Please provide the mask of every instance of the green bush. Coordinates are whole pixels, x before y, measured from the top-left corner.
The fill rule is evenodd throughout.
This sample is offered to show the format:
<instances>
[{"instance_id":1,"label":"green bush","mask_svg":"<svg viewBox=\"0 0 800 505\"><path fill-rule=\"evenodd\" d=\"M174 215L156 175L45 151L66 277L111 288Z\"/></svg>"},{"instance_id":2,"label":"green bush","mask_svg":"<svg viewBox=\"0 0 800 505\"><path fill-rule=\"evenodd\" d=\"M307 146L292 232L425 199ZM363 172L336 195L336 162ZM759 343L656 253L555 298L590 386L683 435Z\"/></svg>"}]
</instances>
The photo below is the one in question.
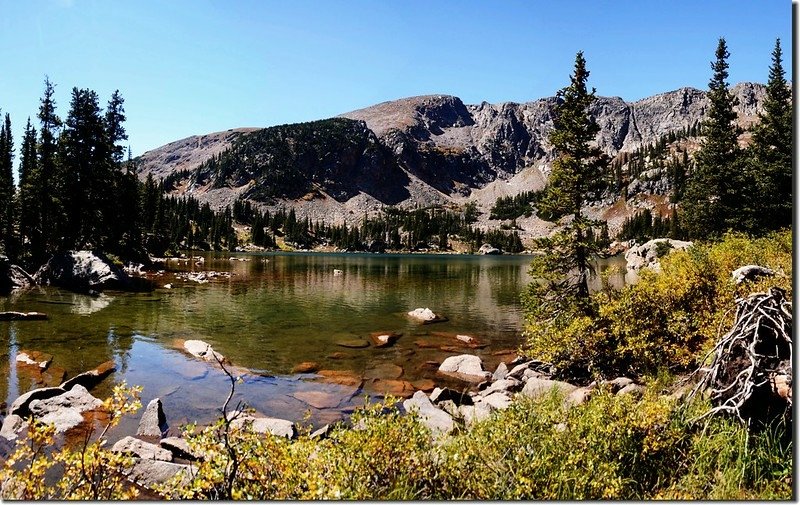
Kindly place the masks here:
<instances>
[{"instance_id":1,"label":"green bush","mask_svg":"<svg viewBox=\"0 0 800 505\"><path fill-rule=\"evenodd\" d=\"M536 309L530 298L533 287L522 301L528 312L525 353L553 362L565 375L580 376L641 375L654 374L663 367L677 373L695 367L719 335L732 324L736 298L774 285L785 289L791 298L792 264L791 231L782 231L755 240L739 234L729 234L719 243L697 245L686 251L674 251L661 259L661 273L646 269L641 271L639 281L618 291L604 290L593 295L591 315L546 319ZM778 276L738 286L732 280L731 271L748 264L757 264L769 267L778 272Z\"/></svg>"}]
</instances>

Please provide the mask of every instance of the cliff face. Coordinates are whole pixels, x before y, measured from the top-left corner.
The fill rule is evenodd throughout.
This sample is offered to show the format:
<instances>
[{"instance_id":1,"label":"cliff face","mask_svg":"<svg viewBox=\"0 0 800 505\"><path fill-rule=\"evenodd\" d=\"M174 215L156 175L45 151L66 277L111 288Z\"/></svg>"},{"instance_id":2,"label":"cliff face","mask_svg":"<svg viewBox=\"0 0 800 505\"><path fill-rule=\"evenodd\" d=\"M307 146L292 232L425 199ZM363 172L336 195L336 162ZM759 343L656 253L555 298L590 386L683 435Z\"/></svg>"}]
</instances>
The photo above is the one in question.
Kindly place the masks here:
<instances>
[{"instance_id":1,"label":"cliff face","mask_svg":"<svg viewBox=\"0 0 800 505\"><path fill-rule=\"evenodd\" d=\"M506 195L543 185L555 154L547 140L557 99L552 97L522 104L510 103L468 105L455 96L429 95L386 102L344 114L337 119L255 130L239 129L180 140L144 154L140 159L140 176L170 177L175 193L189 192L217 207L230 203L232 197L241 196L268 206L295 206L301 215L339 220L387 205L431 205L475 199L484 209L490 202L480 195ZM611 157L659 140L660 136L703 122L709 104L705 92L688 87L628 103L617 97L599 97L590 111L601 127L595 142ZM731 89L739 102L736 108L741 126L747 127L756 121L765 93L763 84L741 83ZM225 160L224 167L214 161Z\"/></svg>"}]
</instances>

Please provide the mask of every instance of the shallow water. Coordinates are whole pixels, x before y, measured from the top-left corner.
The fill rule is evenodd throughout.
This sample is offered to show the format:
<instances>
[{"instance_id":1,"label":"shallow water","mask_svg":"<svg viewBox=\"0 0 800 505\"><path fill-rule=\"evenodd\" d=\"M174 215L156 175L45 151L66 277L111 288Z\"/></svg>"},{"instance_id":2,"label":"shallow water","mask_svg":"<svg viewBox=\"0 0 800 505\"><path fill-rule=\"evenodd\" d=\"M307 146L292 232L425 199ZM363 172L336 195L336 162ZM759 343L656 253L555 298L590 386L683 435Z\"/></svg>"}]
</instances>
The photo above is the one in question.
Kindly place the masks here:
<instances>
[{"instance_id":1,"label":"shallow water","mask_svg":"<svg viewBox=\"0 0 800 505\"><path fill-rule=\"evenodd\" d=\"M0 298L2 310L47 312L48 321L0 322L0 398L10 404L18 395L37 386L25 367L18 367L14 359L21 348L52 354L51 376L63 368L69 377L113 358L118 370L93 392L98 398L107 395L112 383L122 381L143 386L142 403L159 396L172 428L186 422L208 423L216 417L228 391L228 379L217 367L190 357L180 350L182 340L204 339L233 363L242 376L234 403L242 400L262 414L296 420L310 412L310 421L317 425L340 418L365 401L361 395L381 389L369 377L414 381L427 378L439 381L434 363L456 354L469 353L482 356L489 371L521 344L522 321L519 294L531 280L527 273L530 256L394 255L294 253L236 254L245 261L231 261L231 254L206 253L201 261L169 261L164 275L155 278L160 288L151 293L108 293L95 298L50 288L39 289L10 298ZM368 376L361 389L312 381L314 374L291 374L292 367L304 361L315 361L322 369L345 370ZM392 347L351 349L336 344L348 340L368 340L369 332L394 331L403 335ZM423 326L410 320L405 312L424 306L450 319L446 322ZM178 271L230 271L231 278L219 278L203 284L176 278ZM315 408L293 395L311 390L324 394L323 408ZM480 349L460 348L454 334L470 335L487 347ZM123 423L119 435L135 431L136 421ZM620 260L604 261L603 268ZM620 274L613 281L622 283Z\"/></svg>"}]
</instances>

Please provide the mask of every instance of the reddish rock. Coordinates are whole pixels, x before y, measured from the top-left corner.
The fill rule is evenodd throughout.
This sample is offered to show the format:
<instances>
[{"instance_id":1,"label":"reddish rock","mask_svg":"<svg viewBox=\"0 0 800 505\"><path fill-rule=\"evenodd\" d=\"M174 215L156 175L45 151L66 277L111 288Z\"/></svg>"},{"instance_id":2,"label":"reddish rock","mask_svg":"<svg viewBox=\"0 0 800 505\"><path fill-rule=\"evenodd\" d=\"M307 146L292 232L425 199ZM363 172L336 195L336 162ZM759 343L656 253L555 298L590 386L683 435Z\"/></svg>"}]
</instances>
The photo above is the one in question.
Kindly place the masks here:
<instances>
[{"instance_id":1,"label":"reddish rock","mask_svg":"<svg viewBox=\"0 0 800 505\"><path fill-rule=\"evenodd\" d=\"M321 376L318 380L330 383L353 387L360 387L363 382L362 378L359 375L352 371L346 370L320 370L316 373Z\"/></svg>"},{"instance_id":2,"label":"reddish rock","mask_svg":"<svg viewBox=\"0 0 800 505\"><path fill-rule=\"evenodd\" d=\"M375 366L365 372L365 379L397 379L402 376L404 371L403 368L397 365L389 363L384 363Z\"/></svg>"},{"instance_id":3,"label":"reddish rock","mask_svg":"<svg viewBox=\"0 0 800 505\"><path fill-rule=\"evenodd\" d=\"M415 393L415 388L410 382L402 380L382 379L376 379L371 382L367 383L366 388L370 391L385 396L395 396L405 398L411 397Z\"/></svg>"},{"instance_id":4,"label":"reddish rock","mask_svg":"<svg viewBox=\"0 0 800 505\"><path fill-rule=\"evenodd\" d=\"M399 339L402 334L394 332L374 332L369 335L370 340L375 347L379 348L388 347L392 345Z\"/></svg>"},{"instance_id":5,"label":"reddish rock","mask_svg":"<svg viewBox=\"0 0 800 505\"><path fill-rule=\"evenodd\" d=\"M436 386L433 380L427 379L421 379L410 382L414 388L425 392L429 392L433 390Z\"/></svg>"}]
</instances>

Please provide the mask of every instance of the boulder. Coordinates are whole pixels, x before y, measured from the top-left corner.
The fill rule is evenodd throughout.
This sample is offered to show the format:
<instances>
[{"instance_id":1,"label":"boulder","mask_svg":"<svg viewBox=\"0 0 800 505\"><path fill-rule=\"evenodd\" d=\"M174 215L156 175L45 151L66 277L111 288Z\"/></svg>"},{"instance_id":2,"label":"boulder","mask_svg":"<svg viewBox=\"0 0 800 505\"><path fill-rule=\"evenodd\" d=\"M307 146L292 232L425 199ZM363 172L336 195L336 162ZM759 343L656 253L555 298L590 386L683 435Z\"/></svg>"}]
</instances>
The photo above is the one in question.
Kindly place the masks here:
<instances>
[{"instance_id":1,"label":"boulder","mask_svg":"<svg viewBox=\"0 0 800 505\"><path fill-rule=\"evenodd\" d=\"M408 312L408 316L413 319L424 324L430 324L438 322L442 322L447 321L446 317L436 314L428 308L418 308Z\"/></svg>"},{"instance_id":2,"label":"boulder","mask_svg":"<svg viewBox=\"0 0 800 505\"><path fill-rule=\"evenodd\" d=\"M11 263L6 255L0 255L0 296L5 296L16 290L28 288L35 284L33 277L20 267Z\"/></svg>"},{"instance_id":3,"label":"boulder","mask_svg":"<svg viewBox=\"0 0 800 505\"><path fill-rule=\"evenodd\" d=\"M482 361L478 356L472 355L459 355L446 358L439 367L438 372L464 380L472 382L479 382L491 377L491 373L483 370Z\"/></svg>"},{"instance_id":4,"label":"boulder","mask_svg":"<svg viewBox=\"0 0 800 505\"><path fill-rule=\"evenodd\" d=\"M479 393L484 397L496 392L515 392L522 388L523 384L522 381L512 378L498 380L493 382Z\"/></svg>"},{"instance_id":5,"label":"boulder","mask_svg":"<svg viewBox=\"0 0 800 505\"><path fill-rule=\"evenodd\" d=\"M229 418L233 418L230 426L237 429L248 429L260 434L270 434L276 436L292 439L296 437L297 433L296 428L294 423L290 421L276 418L266 417L255 417L249 414L234 412L229 414Z\"/></svg>"},{"instance_id":6,"label":"boulder","mask_svg":"<svg viewBox=\"0 0 800 505\"><path fill-rule=\"evenodd\" d=\"M27 421L18 415L14 414L9 414L3 421L2 426L0 429L0 437L9 440L14 440L18 437L18 433L23 429L27 427Z\"/></svg>"},{"instance_id":7,"label":"boulder","mask_svg":"<svg viewBox=\"0 0 800 505\"><path fill-rule=\"evenodd\" d=\"M309 439L323 440L328 438L332 429L331 424L327 424L309 434Z\"/></svg>"},{"instance_id":8,"label":"boulder","mask_svg":"<svg viewBox=\"0 0 800 505\"><path fill-rule=\"evenodd\" d=\"M498 381L506 378L508 372L508 368L505 363L501 362L493 374L491 380L494 381Z\"/></svg>"},{"instance_id":9,"label":"boulder","mask_svg":"<svg viewBox=\"0 0 800 505\"><path fill-rule=\"evenodd\" d=\"M136 459L133 466L128 473L129 480L143 487L148 488L165 483L180 473L183 477L178 486L186 486L197 471L188 465L174 463L166 461L149 459Z\"/></svg>"},{"instance_id":10,"label":"boulder","mask_svg":"<svg viewBox=\"0 0 800 505\"><path fill-rule=\"evenodd\" d=\"M555 389L567 396L577 389L577 387L566 382L532 377L528 379L525 385L521 391L521 395L531 398L537 398L545 396Z\"/></svg>"},{"instance_id":11,"label":"boulder","mask_svg":"<svg viewBox=\"0 0 800 505\"><path fill-rule=\"evenodd\" d=\"M193 461L197 461L202 459L200 455L195 453L190 447L188 443L183 438L175 437L168 437L160 440L158 445L172 453L173 457L176 457Z\"/></svg>"},{"instance_id":12,"label":"boulder","mask_svg":"<svg viewBox=\"0 0 800 505\"><path fill-rule=\"evenodd\" d=\"M29 405L32 401L50 398L65 393L66 389L59 387L46 387L44 388L34 389L18 397L12 404L8 411L9 415L17 415L21 417L26 418L31 415Z\"/></svg>"},{"instance_id":13,"label":"boulder","mask_svg":"<svg viewBox=\"0 0 800 505\"><path fill-rule=\"evenodd\" d=\"M419 379L411 382L412 386L417 390L419 390L427 392L431 391L435 388L435 384L433 380L427 379Z\"/></svg>"},{"instance_id":14,"label":"boulder","mask_svg":"<svg viewBox=\"0 0 800 505\"><path fill-rule=\"evenodd\" d=\"M628 270L637 271L643 268L650 268L656 271L660 271L660 257L672 250L686 250L692 246L692 242L663 238L659 238L648 241L644 244L630 248L625 254Z\"/></svg>"},{"instance_id":15,"label":"boulder","mask_svg":"<svg viewBox=\"0 0 800 505\"><path fill-rule=\"evenodd\" d=\"M485 243L478 249L478 254L485 255L496 255L503 254L501 250L492 246L491 244Z\"/></svg>"},{"instance_id":16,"label":"boulder","mask_svg":"<svg viewBox=\"0 0 800 505\"><path fill-rule=\"evenodd\" d=\"M199 340L188 340L184 342L183 347L187 352L193 356L216 364L217 360L224 362L225 360L224 356L214 350L209 343Z\"/></svg>"},{"instance_id":17,"label":"boulder","mask_svg":"<svg viewBox=\"0 0 800 505\"><path fill-rule=\"evenodd\" d=\"M33 277L38 284L51 285L78 292L101 291L106 289L121 290L131 289L133 285L130 277L121 269L115 265L103 254L99 252L82 250L83 251L69 251L52 256L36 273Z\"/></svg>"},{"instance_id":18,"label":"boulder","mask_svg":"<svg viewBox=\"0 0 800 505\"><path fill-rule=\"evenodd\" d=\"M61 384L61 388L65 390L69 390L76 385L80 385L88 389L91 389L112 373L116 371L116 366L113 360L109 360L99 365L95 368L77 375Z\"/></svg>"},{"instance_id":19,"label":"boulder","mask_svg":"<svg viewBox=\"0 0 800 505\"><path fill-rule=\"evenodd\" d=\"M732 272L732 276L736 284L740 284L746 282L751 282L763 277L771 277L775 275L775 271L768 268L757 265L747 265L737 269Z\"/></svg>"},{"instance_id":20,"label":"boulder","mask_svg":"<svg viewBox=\"0 0 800 505\"><path fill-rule=\"evenodd\" d=\"M32 400L27 407L34 418L43 423L53 425L58 433L63 433L85 421L81 413L102 408L103 402L89 393L87 389L80 385L75 385L72 389L59 395L43 399Z\"/></svg>"},{"instance_id":21,"label":"boulder","mask_svg":"<svg viewBox=\"0 0 800 505\"><path fill-rule=\"evenodd\" d=\"M143 441L130 436L126 436L118 441L112 446L111 451L115 452L131 454L139 458L147 460L172 461L173 457L172 452L155 444Z\"/></svg>"},{"instance_id":22,"label":"boulder","mask_svg":"<svg viewBox=\"0 0 800 505\"><path fill-rule=\"evenodd\" d=\"M484 397L481 401L481 403L484 403L497 410L505 410L510 406L511 402L511 398L506 394L502 392L495 392Z\"/></svg>"},{"instance_id":23,"label":"boulder","mask_svg":"<svg viewBox=\"0 0 800 505\"><path fill-rule=\"evenodd\" d=\"M634 383L632 379L625 377L618 377L606 383L610 385L612 393L615 393L627 386Z\"/></svg>"},{"instance_id":24,"label":"boulder","mask_svg":"<svg viewBox=\"0 0 800 505\"><path fill-rule=\"evenodd\" d=\"M473 398L467 393L454 390L446 387L444 388L436 387L431 393L429 398L435 405L445 401L452 401L456 406L465 405L473 405Z\"/></svg>"},{"instance_id":25,"label":"boulder","mask_svg":"<svg viewBox=\"0 0 800 505\"><path fill-rule=\"evenodd\" d=\"M403 335L395 332L376 332L369 335L370 340L375 347L380 348L387 347L392 345Z\"/></svg>"},{"instance_id":26,"label":"boulder","mask_svg":"<svg viewBox=\"0 0 800 505\"><path fill-rule=\"evenodd\" d=\"M621 389L615 394L619 396L629 394L633 395L636 397L640 397L643 395L646 388L638 384L632 383L627 385Z\"/></svg>"},{"instance_id":27,"label":"boulder","mask_svg":"<svg viewBox=\"0 0 800 505\"><path fill-rule=\"evenodd\" d=\"M160 438L166 434L169 428L163 409L162 401L158 398L153 398L148 404L140 420L137 432L137 436Z\"/></svg>"},{"instance_id":28,"label":"boulder","mask_svg":"<svg viewBox=\"0 0 800 505\"><path fill-rule=\"evenodd\" d=\"M421 391L417 391L411 398L403 402L403 408L408 412L416 412L421 423L432 431L436 435L448 434L455 428L455 424L451 415L439 409L433 405L427 395Z\"/></svg>"},{"instance_id":29,"label":"boulder","mask_svg":"<svg viewBox=\"0 0 800 505\"><path fill-rule=\"evenodd\" d=\"M565 400L566 403L571 406L577 406L582 404L589 400L592 394L593 389L586 387L580 387L568 394Z\"/></svg>"},{"instance_id":30,"label":"boulder","mask_svg":"<svg viewBox=\"0 0 800 505\"><path fill-rule=\"evenodd\" d=\"M459 407L459 412L464 421L467 426L471 426L475 423L486 419L490 417L492 410L491 406L484 402L477 402L472 405L463 405Z\"/></svg>"}]
</instances>

